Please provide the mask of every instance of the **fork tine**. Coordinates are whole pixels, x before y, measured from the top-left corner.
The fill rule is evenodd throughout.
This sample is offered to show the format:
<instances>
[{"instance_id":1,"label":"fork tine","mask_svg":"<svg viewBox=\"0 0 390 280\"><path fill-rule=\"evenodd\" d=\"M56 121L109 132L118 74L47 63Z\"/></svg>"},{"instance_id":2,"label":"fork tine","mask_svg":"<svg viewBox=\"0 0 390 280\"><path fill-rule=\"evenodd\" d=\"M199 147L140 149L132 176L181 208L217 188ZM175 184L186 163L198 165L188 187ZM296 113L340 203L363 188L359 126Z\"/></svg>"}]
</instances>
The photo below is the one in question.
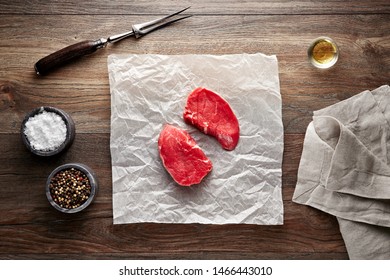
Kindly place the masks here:
<instances>
[{"instance_id":1,"label":"fork tine","mask_svg":"<svg viewBox=\"0 0 390 280\"><path fill-rule=\"evenodd\" d=\"M175 16L185 11L191 7L186 8L172 14L163 17L158 19L143 23L133 25L132 28L134 32L136 38L138 38L146 34L155 30L166 26L173 23L184 19L192 16L193 15L189 15L174 19L169 21L165 21L165 20Z\"/></svg>"},{"instance_id":2,"label":"fork tine","mask_svg":"<svg viewBox=\"0 0 390 280\"><path fill-rule=\"evenodd\" d=\"M189 15L179 18L166 22L163 23L159 25L156 25L144 28L139 29L135 29L135 34L136 38L137 38L153 31L157 29L162 28L175 22L191 17L193 15ZM133 29L134 31L134 26Z\"/></svg>"}]
</instances>

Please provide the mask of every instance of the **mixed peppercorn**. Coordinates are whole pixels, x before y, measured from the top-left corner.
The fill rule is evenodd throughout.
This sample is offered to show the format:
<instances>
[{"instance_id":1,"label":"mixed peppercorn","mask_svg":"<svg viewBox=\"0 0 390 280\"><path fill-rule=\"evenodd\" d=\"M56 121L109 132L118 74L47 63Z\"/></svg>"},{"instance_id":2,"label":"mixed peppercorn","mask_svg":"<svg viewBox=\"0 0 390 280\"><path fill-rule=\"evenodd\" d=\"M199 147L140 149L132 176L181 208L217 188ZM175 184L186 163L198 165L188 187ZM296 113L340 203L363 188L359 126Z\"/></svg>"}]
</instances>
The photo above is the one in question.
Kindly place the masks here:
<instances>
[{"instance_id":1,"label":"mixed peppercorn","mask_svg":"<svg viewBox=\"0 0 390 280\"><path fill-rule=\"evenodd\" d=\"M83 172L75 168L71 168L59 172L52 177L49 188L52 197L54 202L58 205L63 208L69 209L73 209L79 207L86 202L91 194L91 185L87 175Z\"/></svg>"}]
</instances>

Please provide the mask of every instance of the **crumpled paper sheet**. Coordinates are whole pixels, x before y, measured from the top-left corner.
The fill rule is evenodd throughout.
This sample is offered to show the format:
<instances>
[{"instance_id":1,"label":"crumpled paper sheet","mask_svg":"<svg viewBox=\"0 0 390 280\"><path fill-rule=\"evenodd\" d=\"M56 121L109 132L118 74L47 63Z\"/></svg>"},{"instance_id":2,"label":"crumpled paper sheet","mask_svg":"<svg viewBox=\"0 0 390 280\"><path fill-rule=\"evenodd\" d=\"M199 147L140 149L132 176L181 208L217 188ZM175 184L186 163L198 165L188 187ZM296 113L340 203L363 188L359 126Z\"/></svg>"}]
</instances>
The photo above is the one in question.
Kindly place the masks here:
<instances>
[{"instance_id":1,"label":"crumpled paper sheet","mask_svg":"<svg viewBox=\"0 0 390 280\"><path fill-rule=\"evenodd\" d=\"M337 217L341 231L350 259L390 259L390 132L390 88L387 84L372 91L366 91L326 108L314 112L313 120L307 128L302 155L298 172L298 181L293 197L294 202L311 206L333 215Z\"/></svg>"},{"instance_id":2,"label":"crumpled paper sheet","mask_svg":"<svg viewBox=\"0 0 390 280\"><path fill-rule=\"evenodd\" d=\"M260 54L244 54L215 56L211 55L109 55L108 64L111 98L111 134L110 145L112 161L113 191L113 212L114 224L147 222L170 223L198 223L215 224L238 223L272 225L283 224L283 207L281 191L281 168L283 148L283 131L277 57ZM205 87L219 94L229 102L239 121L241 131L239 144L234 151L224 151L215 139L202 133L193 127L184 123L182 116L187 97L197 87ZM213 164L213 170L199 185L188 187L178 186L166 171L159 156L157 142L164 123L170 123L187 130L211 160Z\"/></svg>"}]
</instances>

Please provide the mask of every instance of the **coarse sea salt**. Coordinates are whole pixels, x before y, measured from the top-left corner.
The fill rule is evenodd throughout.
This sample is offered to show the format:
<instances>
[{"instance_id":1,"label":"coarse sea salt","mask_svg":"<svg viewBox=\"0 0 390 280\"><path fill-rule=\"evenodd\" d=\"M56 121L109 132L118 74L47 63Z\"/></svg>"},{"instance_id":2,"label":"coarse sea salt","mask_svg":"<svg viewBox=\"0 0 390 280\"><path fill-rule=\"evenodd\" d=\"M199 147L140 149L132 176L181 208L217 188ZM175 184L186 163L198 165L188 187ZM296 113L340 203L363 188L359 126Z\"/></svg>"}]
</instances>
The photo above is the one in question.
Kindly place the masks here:
<instances>
[{"instance_id":1,"label":"coarse sea salt","mask_svg":"<svg viewBox=\"0 0 390 280\"><path fill-rule=\"evenodd\" d=\"M48 112L44 110L43 111L34 116L30 117L25 124L24 134L25 134L32 148L36 150L43 151L51 151L55 150L61 146L65 142L67 133L67 128L65 123L61 116L53 112Z\"/></svg>"}]
</instances>

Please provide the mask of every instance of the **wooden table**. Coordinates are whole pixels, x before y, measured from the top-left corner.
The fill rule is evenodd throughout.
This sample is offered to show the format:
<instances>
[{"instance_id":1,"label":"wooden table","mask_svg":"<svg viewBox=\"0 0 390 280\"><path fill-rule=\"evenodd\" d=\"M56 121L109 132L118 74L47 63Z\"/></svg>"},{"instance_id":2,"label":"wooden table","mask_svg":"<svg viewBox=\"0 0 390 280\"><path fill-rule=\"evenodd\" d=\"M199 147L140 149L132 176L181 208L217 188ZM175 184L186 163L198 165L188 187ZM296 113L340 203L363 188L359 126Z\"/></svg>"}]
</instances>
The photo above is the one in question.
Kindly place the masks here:
<instances>
[{"instance_id":1,"label":"wooden table","mask_svg":"<svg viewBox=\"0 0 390 280\"><path fill-rule=\"evenodd\" d=\"M319 0L287 1L177 1L82 1L76 5L70 1L56 0L46 1L0 0L0 9L0 255L1 259L282 259L348 259L347 253L335 218L312 208L296 204L291 201L296 182L305 131L314 111L348 98L366 89L373 89L390 81L390 4L388 0L355 0L333 1ZM112 54L223 54L256 52L278 55L285 136L283 168L283 196L285 211L284 226L182 224L139 224L113 225L111 160L109 147L110 133L110 97L107 68L107 55ZM130 39L109 47L63 68L45 77L38 77L32 67L38 59L65 46L82 40L106 37L129 29L131 24L145 21L190 5L192 18L138 40ZM54 106L69 112L76 123L77 135L72 147L62 156L51 158L39 158L31 154L23 145L20 135L21 122L27 112L42 105ZM85 212L74 215L63 215L49 205L44 190L45 179L56 166L70 162L83 162L96 170L100 183L100 191L96 200ZM331 36L337 43L341 52L339 62L329 71L321 71L313 68L307 61L307 47L313 39L321 35Z\"/></svg>"}]
</instances>

